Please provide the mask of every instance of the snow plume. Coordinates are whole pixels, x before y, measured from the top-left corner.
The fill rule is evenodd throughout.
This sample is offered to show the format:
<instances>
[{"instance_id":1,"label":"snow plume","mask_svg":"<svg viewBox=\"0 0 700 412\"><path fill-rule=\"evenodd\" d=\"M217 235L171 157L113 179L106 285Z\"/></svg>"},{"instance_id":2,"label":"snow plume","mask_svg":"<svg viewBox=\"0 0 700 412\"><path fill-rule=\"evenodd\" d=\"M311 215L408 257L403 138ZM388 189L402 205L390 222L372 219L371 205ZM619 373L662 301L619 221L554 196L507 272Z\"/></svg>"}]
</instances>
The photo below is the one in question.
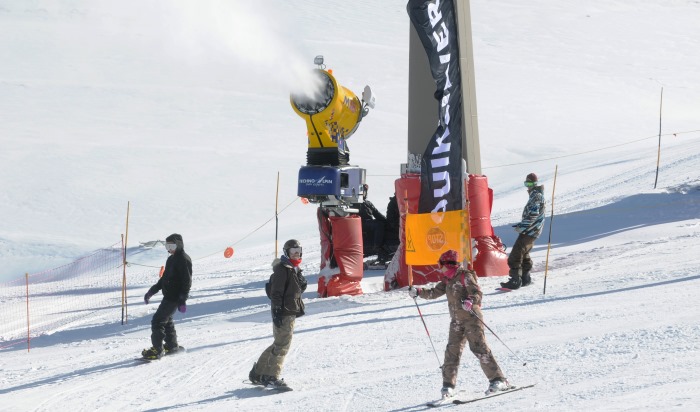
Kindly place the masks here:
<instances>
[{"instance_id":1,"label":"snow plume","mask_svg":"<svg viewBox=\"0 0 700 412\"><path fill-rule=\"evenodd\" d=\"M181 29L177 38L180 50L191 58L200 59L227 60L221 63L237 67L236 72L229 75L242 75L242 80L256 82L262 89L267 85L278 91L281 87L285 93L296 90L298 85L305 87L313 81L309 73L313 67L314 52L305 52L301 51L302 44L293 40L294 29L288 25L290 18L282 16L278 6L269 5L267 1L257 2L234 2L217 0L199 2L180 1L173 4L179 14Z\"/></svg>"}]
</instances>

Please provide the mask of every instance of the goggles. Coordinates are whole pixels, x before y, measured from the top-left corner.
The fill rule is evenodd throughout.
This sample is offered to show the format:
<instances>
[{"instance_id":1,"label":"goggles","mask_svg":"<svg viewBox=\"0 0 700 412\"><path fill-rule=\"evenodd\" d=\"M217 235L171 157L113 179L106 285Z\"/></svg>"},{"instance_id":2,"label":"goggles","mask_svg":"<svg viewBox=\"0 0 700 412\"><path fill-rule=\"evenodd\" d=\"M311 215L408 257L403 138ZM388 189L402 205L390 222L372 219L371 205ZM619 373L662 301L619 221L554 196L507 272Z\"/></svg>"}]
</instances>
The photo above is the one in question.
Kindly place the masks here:
<instances>
[{"instance_id":1,"label":"goggles","mask_svg":"<svg viewBox=\"0 0 700 412\"><path fill-rule=\"evenodd\" d=\"M527 181L525 181L524 184L525 187L532 188L536 186L537 184L537 182Z\"/></svg>"},{"instance_id":2,"label":"goggles","mask_svg":"<svg viewBox=\"0 0 700 412\"><path fill-rule=\"evenodd\" d=\"M287 250L287 253L288 257L295 256L293 255L298 254L300 257L302 254L302 247L292 247Z\"/></svg>"},{"instance_id":3,"label":"goggles","mask_svg":"<svg viewBox=\"0 0 700 412\"><path fill-rule=\"evenodd\" d=\"M170 252L172 252L176 251L177 247L178 246L174 243L166 243L165 246L166 250Z\"/></svg>"},{"instance_id":4,"label":"goggles","mask_svg":"<svg viewBox=\"0 0 700 412\"><path fill-rule=\"evenodd\" d=\"M438 262L440 267L446 266L447 265L451 265L455 266L459 265L459 263L455 261L442 261L442 260Z\"/></svg>"}]
</instances>

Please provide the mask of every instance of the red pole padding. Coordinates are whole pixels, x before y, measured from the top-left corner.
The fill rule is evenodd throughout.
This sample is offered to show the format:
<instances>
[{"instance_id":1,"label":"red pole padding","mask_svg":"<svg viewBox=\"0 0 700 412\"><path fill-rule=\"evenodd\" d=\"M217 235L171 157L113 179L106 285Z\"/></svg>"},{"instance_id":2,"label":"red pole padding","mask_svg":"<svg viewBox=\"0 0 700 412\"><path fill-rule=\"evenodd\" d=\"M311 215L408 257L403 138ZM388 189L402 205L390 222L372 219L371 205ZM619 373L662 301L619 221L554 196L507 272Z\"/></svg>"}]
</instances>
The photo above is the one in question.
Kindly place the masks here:
<instances>
[{"instance_id":1,"label":"red pole padding","mask_svg":"<svg viewBox=\"0 0 700 412\"><path fill-rule=\"evenodd\" d=\"M497 276L504 276L508 275L507 255L504 251L504 247L499 237L495 235L490 219L493 202L493 190L488 187L487 177L482 175L469 175L468 190L471 235L475 240L475 246L477 250L477 254L474 260L474 269L478 277Z\"/></svg>"},{"instance_id":2,"label":"red pole padding","mask_svg":"<svg viewBox=\"0 0 700 412\"><path fill-rule=\"evenodd\" d=\"M418 205L421 187L419 174L410 173L404 175L395 181L395 191L399 208L400 216L399 235L400 243L392 261L385 274L385 290L389 290L402 287L409 285L408 276L408 267L405 262L405 252L406 242L405 235L406 205L408 202L408 213L418 213ZM440 280L440 273L437 265L414 265L412 268L414 285L422 285Z\"/></svg>"}]
</instances>

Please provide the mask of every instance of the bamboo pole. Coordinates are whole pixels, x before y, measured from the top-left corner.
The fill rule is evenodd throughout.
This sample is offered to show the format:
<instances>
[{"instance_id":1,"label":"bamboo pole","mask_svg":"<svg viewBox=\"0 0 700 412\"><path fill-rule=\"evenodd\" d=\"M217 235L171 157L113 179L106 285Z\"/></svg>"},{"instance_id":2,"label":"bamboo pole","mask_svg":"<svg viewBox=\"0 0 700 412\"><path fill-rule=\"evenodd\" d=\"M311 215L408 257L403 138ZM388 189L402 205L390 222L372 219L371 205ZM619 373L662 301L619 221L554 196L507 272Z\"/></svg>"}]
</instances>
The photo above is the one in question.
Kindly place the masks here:
<instances>
[{"instance_id":1,"label":"bamboo pole","mask_svg":"<svg viewBox=\"0 0 700 412\"><path fill-rule=\"evenodd\" d=\"M29 274L25 272L26 288L26 296L27 328L27 347L28 353L30 350L30 321L29 300Z\"/></svg>"},{"instance_id":2,"label":"bamboo pole","mask_svg":"<svg viewBox=\"0 0 700 412\"><path fill-rule=\"evenodd\" d=\"M656 189L658 180L660 160L661 144L662 119L662 115L663 93L663 86L661 89L660 105L659 114L659 135L658 146L657 157L656 174L655 178L654 189Z\"/></svg>"},{"instance_id":3,"label":"bamboo pole","mask_svg":"<svg viewBox=\"0 0 700 412\"><path fill-rule=\"evenodd\" d=\"M276 201L275 199L275 250L274 254L273 259L278 257L278 229L279 225L278 214L278 209L279 187L279 170L277 173Z\"/></svg>"},{"instance_id":4,"label":"bamboo pole","mask_svg":"<svg viewBox=\"0 0 700 412\"><path fill-rule=\"evenodd\" d=\"M127 204L126 225L126 230L125 234L123 238L123 265L122 300L122 325L128 323L127 297L126 290L126 273L127 257L128 233L129 221L130 207L130 203L128 200Z\"/></svg>"},{"instance_id":5,"label":"bamboo pole","mask_svg":"<svg viewBox=\"0 0 700 412\"><path fill-rule=\"evenodd\" d=\"M555 168L554 180L552 194L551 208L550 223L548 243L546 258L545 267L544 281L543 294L546 294L546 285L548 269L548 263L551 245L551 236L553 223L554 209L554 205L556 182L558 169L558 165L556 165Z\"/></svg>"}]
</instances>

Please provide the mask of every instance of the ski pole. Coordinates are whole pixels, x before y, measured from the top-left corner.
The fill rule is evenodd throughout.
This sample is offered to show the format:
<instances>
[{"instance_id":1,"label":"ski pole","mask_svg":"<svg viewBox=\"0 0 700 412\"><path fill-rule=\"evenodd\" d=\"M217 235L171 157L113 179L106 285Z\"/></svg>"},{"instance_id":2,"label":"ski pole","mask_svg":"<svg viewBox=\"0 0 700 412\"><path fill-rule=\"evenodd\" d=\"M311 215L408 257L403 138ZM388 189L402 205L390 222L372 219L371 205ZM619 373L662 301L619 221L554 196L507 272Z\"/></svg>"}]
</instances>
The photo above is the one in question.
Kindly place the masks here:
<instances>
[{"instance_id":1,"label":"ski pole","mask_svg":"<svg viewBox=\"0 0 700 412\"><path fill-rule=\"evenodd\" d=\"M415 296L413 299L426 332L429 338L432 348L434 352L439 365L440 370L442 367L439 357L434 345L428 329L418 304L417 302L417 298Z\"/></svg>"},{"instance_id":2,"label":"ski pole","mask_svg":"<svg viewBox=\"0 0 700 412\"><path fill-rule=\"evenodd\" d=\"M519 361L523 362L523 366L527 366L527 363L525 362L507 346L489 326L472 310L474 309L470 309L470 311L495 337L513 354Z\"/></svg>"}]
</instances>

